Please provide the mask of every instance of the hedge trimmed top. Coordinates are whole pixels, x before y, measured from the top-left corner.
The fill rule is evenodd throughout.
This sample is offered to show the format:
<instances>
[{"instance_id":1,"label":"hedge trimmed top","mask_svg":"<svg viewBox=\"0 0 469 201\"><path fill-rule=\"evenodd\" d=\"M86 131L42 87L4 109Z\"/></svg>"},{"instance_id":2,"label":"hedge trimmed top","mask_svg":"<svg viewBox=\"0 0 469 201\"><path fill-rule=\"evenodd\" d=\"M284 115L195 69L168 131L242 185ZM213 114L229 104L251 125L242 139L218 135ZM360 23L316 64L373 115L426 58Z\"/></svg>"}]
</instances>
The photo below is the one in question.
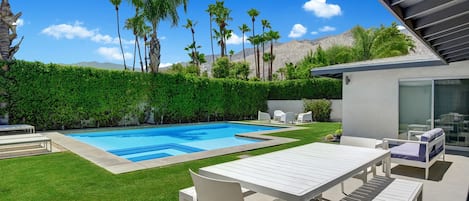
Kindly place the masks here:
<instances>
[{"instance_id":1,"label":"hedge trimmed top","mask_svg":"<svg viewBox=\"0 0 469 201\"><path fill-rule=\"evenodd\" d=\"M0 101L9 103L2 113L8 112L10 124L21 123L27 123L43 129L74 128L80 127L82 120L92 119L102 126L114 126L124 119L137 119L141 124L153 113L155 121L163 123L206 121L215 119L222 120L238 120L255 118L258 110L266 111L268 99L300 99L304 98L317 99L323 98L332 99L341 98L341 80L321 78L317 79L274 82L254 82L226 79L211 79L196 77L185 77L181 75L136 73L127 71L115 71L48 64L36 62L16 61L10 64L10 71L1 73L1 83L4 87L0 92L6 92Z\"/></svg>"}]
</instances>

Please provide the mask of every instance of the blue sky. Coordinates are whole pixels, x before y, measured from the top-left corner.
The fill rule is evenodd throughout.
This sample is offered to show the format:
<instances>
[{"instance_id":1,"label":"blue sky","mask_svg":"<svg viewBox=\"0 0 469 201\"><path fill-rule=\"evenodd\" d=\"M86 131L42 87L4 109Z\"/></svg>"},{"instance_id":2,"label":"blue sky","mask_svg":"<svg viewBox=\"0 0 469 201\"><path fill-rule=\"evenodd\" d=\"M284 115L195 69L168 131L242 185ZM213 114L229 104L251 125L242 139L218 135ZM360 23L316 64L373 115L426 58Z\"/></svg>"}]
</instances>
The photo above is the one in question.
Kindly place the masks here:
<instances>
[{"instance_id":1,"label":"blue sky","mask_svg":"<svg viewBox=\"0 0 469 201\"><path fill-rule=\"evenodd\" d=\"M24 40L15 58L25 60L68 64L86 61L109 62L122 64L122 58L117 40L116 19L114 7L109 0L80 0L74 1L52 0L37 1L25 0L9 0L13 13L22 12L22 16L18 24L18 37L24 36ZM233 29L235 34L228 45L228 50L242 51L241 33L237 27L244 23L252 27L251 20L246 11L254 7L261 12L255 23L257 34L261 31L261 18L269 21L273 30L280 32L281 37L279 42L287 42L293 40L313 39L342 33L357 25L367 27L377 27L383 24L388 26L396 19L376 0L353 1L349 0L226 0L224 5L232 10L231 15L233 19L229 24L229 28ZM191 42L191 32L183 27L188 18L198 23L195 28L197 44L202 45L201 53L210 54L209 17L205 10L216 0L189 0L188 12L184 13L180 8L180 22L178 27L172 27L166 22L161 23L158 30L161 41L162 65L190 60L183 48ZM120 14L121 30L128 65L133 59L133 36L131 31L123 29L125 20L134 15L134 10L127 0L123 0L119 10ZM215 46L215 54L219 52Z\"/></svg>"}]
</instances>

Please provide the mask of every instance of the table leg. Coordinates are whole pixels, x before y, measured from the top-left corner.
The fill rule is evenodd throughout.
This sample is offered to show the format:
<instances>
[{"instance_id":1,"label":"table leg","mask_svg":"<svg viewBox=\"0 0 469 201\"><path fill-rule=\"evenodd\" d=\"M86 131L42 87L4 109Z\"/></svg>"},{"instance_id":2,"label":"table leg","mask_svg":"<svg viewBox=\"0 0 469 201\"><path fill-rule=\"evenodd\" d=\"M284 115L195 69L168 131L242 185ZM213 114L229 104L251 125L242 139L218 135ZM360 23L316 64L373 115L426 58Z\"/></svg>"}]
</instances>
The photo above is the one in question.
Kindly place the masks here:
<instances>
[{"instance_id":1,"label":"table leg","mask_svg":"<svg viewBox=\"0 0 469 201\"><path fill-rule=\"evenodd\" d=\"M387 156L385 160L385 164L386 174L385 172L386 177L390 178L391 170L391 160L389 155L388 158Z\"/></svg>"}]
</instances>

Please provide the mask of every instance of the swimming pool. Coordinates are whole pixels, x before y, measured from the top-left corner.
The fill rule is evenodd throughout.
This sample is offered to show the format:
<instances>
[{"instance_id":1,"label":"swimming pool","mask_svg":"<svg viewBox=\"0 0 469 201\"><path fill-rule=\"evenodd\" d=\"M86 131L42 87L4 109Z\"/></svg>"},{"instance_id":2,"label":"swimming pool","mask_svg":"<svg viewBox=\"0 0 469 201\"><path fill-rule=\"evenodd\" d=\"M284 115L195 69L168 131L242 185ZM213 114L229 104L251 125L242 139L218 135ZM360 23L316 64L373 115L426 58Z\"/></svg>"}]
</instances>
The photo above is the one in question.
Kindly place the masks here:
<instances>
[{"instance_id":1,"label":"swimming pool","mask_svg":"<svg viewBox=\"0 0 469 201\"><path fill-rule=\"evenodd\" d=\"M151 128L127 130L96 132L68 134L68 136L118 156L134 162L167 157L203 151L243 145L261 141L261 140L237 137L234 135L244 133L280 129L277 127L273 127L232 123L209 123L211 124L178 126L159 128Z\"/></svg>"}]
</instances>

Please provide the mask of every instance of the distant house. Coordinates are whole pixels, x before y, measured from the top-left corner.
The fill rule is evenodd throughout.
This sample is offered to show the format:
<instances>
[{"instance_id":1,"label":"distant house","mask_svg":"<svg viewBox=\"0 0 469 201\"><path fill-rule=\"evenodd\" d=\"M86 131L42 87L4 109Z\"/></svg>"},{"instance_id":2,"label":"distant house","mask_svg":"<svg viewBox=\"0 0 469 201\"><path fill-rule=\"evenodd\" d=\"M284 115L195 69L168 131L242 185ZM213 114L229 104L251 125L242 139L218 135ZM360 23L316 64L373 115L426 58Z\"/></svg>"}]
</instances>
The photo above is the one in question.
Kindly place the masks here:
<instances>
[{"instance_id":1,"label":"distant house","mask_svg":"<svg viewBox=\"0 0 469 201\"><path fill-rule=\"evenodd\" d=\"M443 128L447 135L446 143L453 149L469 151L469 1L446 3L438 1L414 1L406 0L402 1L380 0L402 23L412 33L430 49L434 55L419 55L395 57L383 59L331 66L312 70L312 75L317 75L341 78L343 82L343 131L345 135L368 137L380 139L386 137L390 138L415 139L418 132L437 127ZM432 9L422 9L433 3Z\"/></svg>"}]
</instances>

